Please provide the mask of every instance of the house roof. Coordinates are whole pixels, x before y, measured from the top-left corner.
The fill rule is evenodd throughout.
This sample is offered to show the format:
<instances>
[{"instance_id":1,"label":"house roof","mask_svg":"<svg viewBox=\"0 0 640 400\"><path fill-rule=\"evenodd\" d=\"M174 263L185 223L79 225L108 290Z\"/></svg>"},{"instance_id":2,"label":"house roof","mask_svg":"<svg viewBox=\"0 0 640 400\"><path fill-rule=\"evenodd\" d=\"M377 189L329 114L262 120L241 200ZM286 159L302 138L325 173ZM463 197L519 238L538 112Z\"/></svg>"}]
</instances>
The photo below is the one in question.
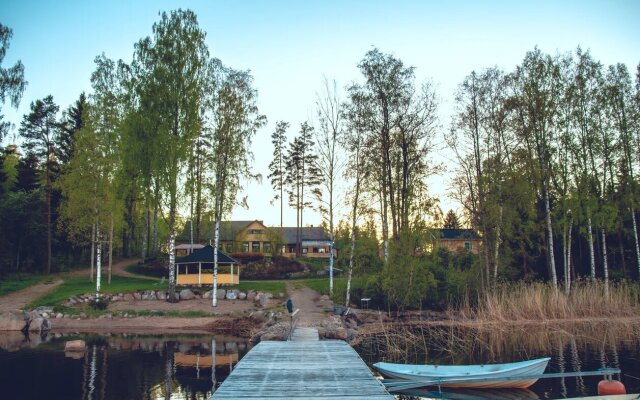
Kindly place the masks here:
<instances>
[{"instance_id":1,"label":"house roof","mask_svg":"<svg viewBox=\"0 0 640 400\"><path fill-rule=\"evenodd\" d=\"M256 222L264 226L262 221L258 220L254 220L250 221L221 221L220 226L220 240L227 241L233 241L239 233L250 225Z\"/></svg>"},{"instance_id":2,"label":"house roof","mask_svg":"<svg viewBox=\"0 0 640 400\"><path fill-rule=\"evenodd\" d=\"M301 227L301 241L328 241L330 240L329 236L325 233L324 229L320 227ZM283 227L282 239L285 244L295 243L296 239L297 227Z\"/></svg>"},{"instance_id":3,"label":"house roof","mask_svg":"<svg viewBox=\"0 0 640 400\"><path fill-rule=\"evenodd\" d=\"M175 261L176 264L197 263L214 263L214 249L212 245L207 245L202 248L194 250L191 254L185 257L179 258ZM218 264L239 264L239 262L231 257L222 252L218 248Z\"/></svg>"},{"instance_id":4,"label":"house roof","mask_svg":"<svg viewBox=\"0 0 640 400\"><path fill-rule=\"evenodd\" d=\"M440 233L439 239L448 240L460 240L464 239L479 240L481 239L474 229L437 229L436 231Z\"/></svg>"},{"instance_id":5,"label":"house roof","mask_svg":"<svg viewBox=\"0 0 640 400\"><path fill-rule=\"evenodd\" d=\"M196 244L194 243L193 245L189 244L180 244L175 246L175 249L178 250L188 250L192 248L194 249L192 250L200 249L204 247L204 245L200 244Z\"/></svg>"}]
</instances>

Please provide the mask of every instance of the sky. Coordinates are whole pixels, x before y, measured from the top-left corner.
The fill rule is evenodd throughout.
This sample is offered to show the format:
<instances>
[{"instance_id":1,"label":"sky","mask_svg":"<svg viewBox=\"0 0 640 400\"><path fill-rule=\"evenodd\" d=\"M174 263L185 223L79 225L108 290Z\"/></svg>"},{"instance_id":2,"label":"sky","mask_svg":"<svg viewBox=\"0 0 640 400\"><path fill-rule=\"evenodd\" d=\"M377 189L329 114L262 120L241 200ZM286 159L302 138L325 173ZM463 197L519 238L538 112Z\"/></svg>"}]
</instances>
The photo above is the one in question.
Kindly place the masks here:
<instances>
[{"instance_id":1,"label":"sky","mask_svg":"<svg viewBox=\"0 0 640 400\"><path fill-rule=\"evenodd\" d=\"M1 105L4 117L18 127L31 102L51 94L62 111L74 102L82 91L91 92L90 76L94 69L94 58L103 53L110 58L131 62L134 45L138 40L149 35L160 11L188 8L196 13L211 54L230 67L251 71L258 94L258 108L269 120L253 139L254 171L265 177L262 183L245 184L244 195L248 195L249 209L234 208L232 220L262 220L271 227L280 224L279 204L271 204L274 193L266 177L272 152L270 137L279 119L291 123L288 133L290 140L296 135L302 122L315 119L315 100L322 91L323 79L335 80L340 89L362 80L357 65L367 52L375 47L402 60L407 65L415 67L417 84L429 80L435 83L440 101L439 115L441 127L433 160L448 166L448 171L429 179L430 194L438 196L443 211L461 208L448 194L454 159L443 143L442 135L449 125L455 89L471 71L496 66L510 72L521 62L527 52L537 46L545 53L574 51L578 46L590 50L594 58L606 65L622 62L633 72L640 61L640 0L571 1L377 1L373 0L275 1L156 1L149 0L78 1L0 0L0 22L13 30L13 37L2 67L6 68L21 59L28 84L18 109L12 109L8 103ZM305 224L321 224L320 214L305 211ZM285 208L284 224L295 227L295 210ZM10 137L1 146L18 140Z\"/></svg>"}]
</instances>

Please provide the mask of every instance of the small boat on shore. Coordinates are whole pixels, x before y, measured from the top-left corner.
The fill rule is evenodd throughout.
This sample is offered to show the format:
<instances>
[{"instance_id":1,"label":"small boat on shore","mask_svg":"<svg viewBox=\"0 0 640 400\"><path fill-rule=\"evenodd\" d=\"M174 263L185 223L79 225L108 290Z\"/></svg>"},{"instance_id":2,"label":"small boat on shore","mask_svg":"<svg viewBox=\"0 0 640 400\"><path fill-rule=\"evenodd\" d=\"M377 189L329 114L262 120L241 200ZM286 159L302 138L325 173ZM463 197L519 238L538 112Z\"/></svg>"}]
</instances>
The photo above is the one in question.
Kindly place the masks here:
<instances>
[{"instance_id":1,"label":"small boat on shore","mask_svg":"<svg viewBox=\"0 0 640 400\"><path fill-rule=\"evenodd\" d=\"M511 363L495 364L450 366L446 365L429 365L399 364L380 362L372 365L383 375L390 378L412 381L418 383L425 383L421 386L436 386L456 388L526 388L534 384L543 373L546 368L550 358L546 357L538 359Z\"/></svg>"}]
</instances>

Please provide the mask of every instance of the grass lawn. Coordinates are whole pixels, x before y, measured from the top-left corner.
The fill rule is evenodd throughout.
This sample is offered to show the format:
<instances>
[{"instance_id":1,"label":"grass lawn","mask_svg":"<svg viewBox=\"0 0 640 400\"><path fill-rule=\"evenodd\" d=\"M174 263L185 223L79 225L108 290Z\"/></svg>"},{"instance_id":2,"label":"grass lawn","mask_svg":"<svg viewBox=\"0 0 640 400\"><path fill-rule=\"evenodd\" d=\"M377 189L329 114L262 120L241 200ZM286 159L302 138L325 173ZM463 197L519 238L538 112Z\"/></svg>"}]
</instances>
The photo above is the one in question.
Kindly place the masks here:
<instances>
[{"instance_id":1,"label":"grass lawn","mask_svg":"<svg viewBox=\"0 0 640 400\"><path fill-rule=\"evenodd\" d=\"M30 303L27 307L31 309L40 306L55 306L60 304L72 296L95 292L95 282L88 281L86 277L73 277L66 280L52 292ZM167 289L166 283L160 286L159 282L146 279L129 278L113 276L111 285L107 284L106 279L102 280L101 285L101 293L108 293L108 294L150 290Z\"/></svg>"},{"instance_id":2,"label":"grass lawn","mask_svg":"<svg viewBox=\"0 0 640 400\"><path fill-rule=\"evenodd\" d=\"M323 295L329 295L329 280L327 276L323 278L304 279L295 282L294 285L303 285L308 287L314 290ZM342 277L338 278L334 277L334 293L346 290L347 279Z\"/></svg>"},{"instance_id":3,"label":"grass lawn","mask_svg":"<svg viewBox=\"0 0 640 400\"><path fill-rule=\"evenodd\" d=\"M13 292L18 291L30 286L35 285L39 283L47 278L46 276L38 275L26 275L21 277L11 277L3 278L0 282L0 296Z\"/></svg>"}]
</instances>

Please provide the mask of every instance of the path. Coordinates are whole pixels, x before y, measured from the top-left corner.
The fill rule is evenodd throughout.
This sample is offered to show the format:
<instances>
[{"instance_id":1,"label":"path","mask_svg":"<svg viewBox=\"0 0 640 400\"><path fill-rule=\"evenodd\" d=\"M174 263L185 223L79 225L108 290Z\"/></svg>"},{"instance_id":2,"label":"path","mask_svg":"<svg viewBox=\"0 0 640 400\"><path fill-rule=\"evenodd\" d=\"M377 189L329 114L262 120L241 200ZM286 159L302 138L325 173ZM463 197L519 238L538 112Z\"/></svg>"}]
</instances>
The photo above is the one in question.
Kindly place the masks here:
<instances>
[{"instance_id":1,"label":"path","mask_svg":"<svg viewBox=\"0 0 640 400\"><path fill-rule=\"evenodd\" d=\"M321 326L323 321L327 320L331 314L334 306L330 300L323 301L318 293L310 288L305 286L301 287L291 282L287 282L287 291L293 303L294 309L300 309L297 326L306 327L317 327Z\"/></svg>"},{"instance_id":2,"label":"path","mask_svg":"<svg viewBox=\"0 0 640 400\"><path fill-rule=\"evenodd\" d=\"M87 268L69 272L54 274L43 283L37 284L15 292L10 293L4 296L0 297L0 315L12 310L21 309L31 302L43 296L57 288L64 280L64 278L86 275L88 277L91 271ZM125 267L137 262L139 259L124 259L112 265L112 274L116 275L140 278L149 278L138 275L132 274L124 270ZM106 279L105 274L102 279Z\"/></svg>"}]
</instances>

